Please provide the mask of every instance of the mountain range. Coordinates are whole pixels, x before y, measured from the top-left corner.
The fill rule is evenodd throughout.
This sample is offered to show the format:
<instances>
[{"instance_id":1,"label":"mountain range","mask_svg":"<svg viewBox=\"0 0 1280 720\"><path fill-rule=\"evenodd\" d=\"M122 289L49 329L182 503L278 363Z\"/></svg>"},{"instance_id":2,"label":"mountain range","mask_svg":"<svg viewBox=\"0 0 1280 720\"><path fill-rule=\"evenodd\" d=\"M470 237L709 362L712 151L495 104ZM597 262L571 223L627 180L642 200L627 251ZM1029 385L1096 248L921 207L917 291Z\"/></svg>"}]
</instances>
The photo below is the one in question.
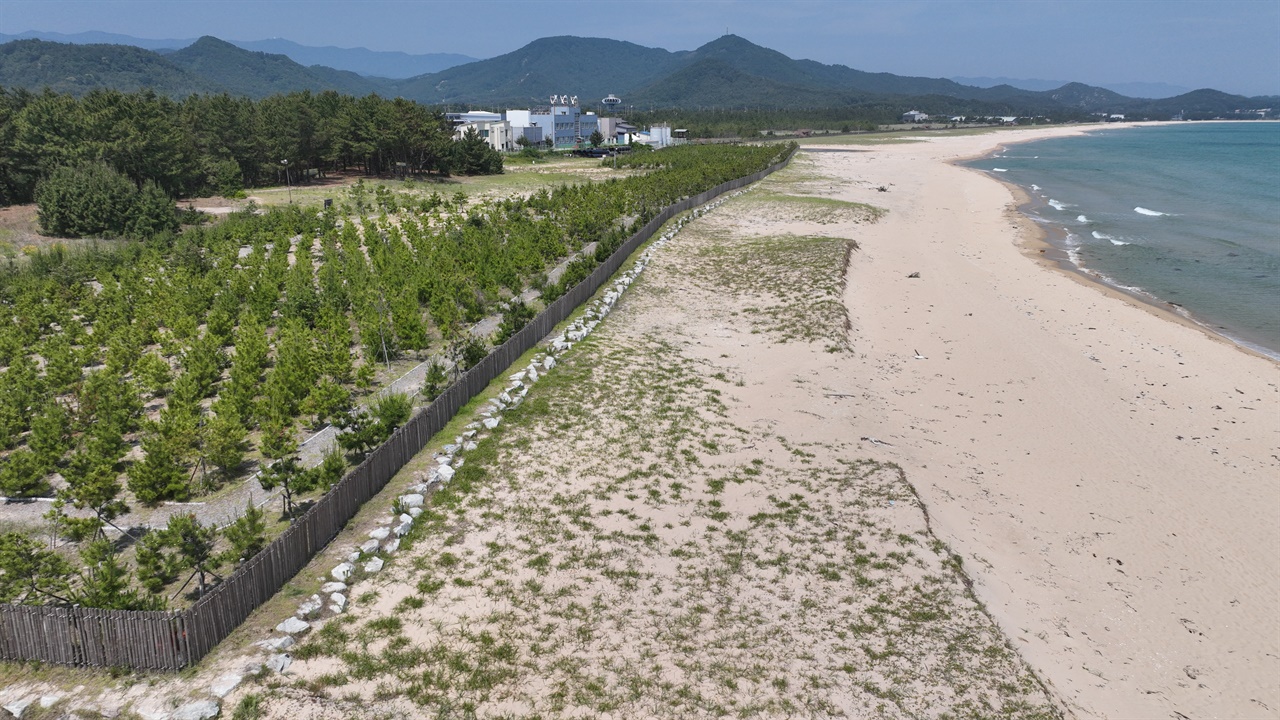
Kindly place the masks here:
<instances>
[{"instance_id":1,"label":"mountain range","mask_svg":"<svg viewBox=\"0 0 1280 720\"><path fill-rule=\"evenodd\" d=\"M179 49L149 49L117 44L70 44L20 38L0 44L0 86L55 90L78 95L99 87L130 91L145 87L167 95L221 92L258 98L281 92L334 90L353 95L376 93L436 105L474 105L495 108L545 103L549 95L578 95L588 107L607 94L620 95L628 108L740 109L759 108L876 108L884 116L913 107L932 114L989 115L1047 115L1061 120L1101 112L1160 118L1183 113L1190 117L1237 116L1240 110L1280 107L1280 96L1250 98L1204 89L1156 100L1134 98L1103 88L1073 82L1045 90L1027 90L1006 82L983 88L946 79L863 72L849 67L794 59L734 35L726 35L691 51L669 51L616 40L566 36L538 39L511 53L403 78L393 78L394 68L380 76L319 64L303 65L285 54L252 50L207 35ZM300 52L290 41L262 41L266 47Z\"/></svg>"},{"instance_id":2,"label":"mountain range","mask_svg":"<svg viewBox=\"0 0 1280 720\"><path fill-rule=\"evenodd\" d=\"M401 79L439 71L453 66L476 61L474 57L451 53L412 54L393 51L375 51L360 47L356 48L320 47L306 46L281 38L250 41L230 40L230 44L246 50L284 55L303 66L320 65L368 76ZM86 32L70 34L36 31L30 31L12 35L0 33L0 43L22 39L36 39L69 44L109 44L134 46L166 54L192 45L197 39L146 39L106 32Z\"/></svg>"}]
</instances>

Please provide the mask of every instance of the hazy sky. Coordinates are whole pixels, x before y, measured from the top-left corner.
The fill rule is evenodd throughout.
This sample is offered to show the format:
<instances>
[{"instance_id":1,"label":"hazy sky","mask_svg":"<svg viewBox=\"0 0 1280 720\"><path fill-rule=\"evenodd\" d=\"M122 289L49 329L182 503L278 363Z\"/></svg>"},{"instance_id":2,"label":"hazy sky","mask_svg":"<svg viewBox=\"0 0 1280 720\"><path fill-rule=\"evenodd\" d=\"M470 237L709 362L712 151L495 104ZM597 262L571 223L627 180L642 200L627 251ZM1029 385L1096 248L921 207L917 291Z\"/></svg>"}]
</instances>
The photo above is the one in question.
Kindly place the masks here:
<instances>
[{"instance_id":1,"label":"hazy sky","mask_svg":"<svg viewBox=\"0 0 1280 720\"><path fill-rule=\"evenodd\" d=\"M108 0L0 0L0 33L36 30L69 33L97 30L148 38L191 38L206 34L237 41L281 37L306 45L329 45L412 52L455 52L482 58L507 53L537 38L556 35L607 37L670 50L690 50L729 31L792 57L846 65L861 70L936 77L999 76L1087 82L1164 82L1193 88L1208 87L1243 94L1280 94L1280 0L703 0Z\"/></svg>"}]
</instances>

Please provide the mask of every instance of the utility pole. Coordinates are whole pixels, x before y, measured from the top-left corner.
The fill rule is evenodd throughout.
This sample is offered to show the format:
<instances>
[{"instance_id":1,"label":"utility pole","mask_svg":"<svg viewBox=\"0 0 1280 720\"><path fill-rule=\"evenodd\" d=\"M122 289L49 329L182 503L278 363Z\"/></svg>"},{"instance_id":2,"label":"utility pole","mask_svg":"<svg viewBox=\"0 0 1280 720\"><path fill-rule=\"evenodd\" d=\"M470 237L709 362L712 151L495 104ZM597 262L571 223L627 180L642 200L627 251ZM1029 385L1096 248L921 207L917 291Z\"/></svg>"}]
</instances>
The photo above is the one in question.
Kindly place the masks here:
<instances>
[{"instance_id":1,"label":"utility pole","mask_svg":"<svg viewBox=\"0 0 1280 720\"><path fill-rule=\"evenodd\" d=\"M289 166L289 160L285 159L286 160L281 160L281 164L284 166L286 174L286 182L288 190L289 203L292 204L291 185L288 166Z\"/></svg>"}]
</instances>

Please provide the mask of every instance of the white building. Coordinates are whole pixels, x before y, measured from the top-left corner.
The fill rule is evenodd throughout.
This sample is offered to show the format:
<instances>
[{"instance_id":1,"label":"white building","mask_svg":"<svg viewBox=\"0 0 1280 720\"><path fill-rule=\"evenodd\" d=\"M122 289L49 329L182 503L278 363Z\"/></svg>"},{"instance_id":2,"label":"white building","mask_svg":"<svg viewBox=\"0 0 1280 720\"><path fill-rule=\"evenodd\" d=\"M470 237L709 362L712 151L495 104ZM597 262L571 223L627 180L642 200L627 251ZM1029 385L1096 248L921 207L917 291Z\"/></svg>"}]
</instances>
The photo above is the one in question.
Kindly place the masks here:
<instances>
[{"instance_id":1,"label":"white building","mask_svg":"<svg viewBox=\"0 0 1280 720\"><path fill-rule=\"evenodd\" d=\"M446 113L445 118L456 126L466 124L481 122L495 122L502 121L503 118L501 114L485 111L469 111L460 113Z\"/></svg>"},{"instance_id":2,"label":"white building","mask_svg":"<svg viewBox=\"0 0 1280 720\"><path fill-rule=\"evenodd\" d=\"M902 122L907 123L919 123L929 121L930 117L929 115L915 110L911 110L902 115Z\"/></svg>"},{"instance_id":3,"label":"white building","mask_svg":"<svg viewBox=\"0 0 1280 720\"><path fill-rule=\"evenodd\" d=\"M454 133L454 140L461 140L468 130L473 129L495 150L502 152L518 149L515 140L519 136L509 121L485 121L468 123L457 126Z\"/></svg>"}]
</instances>

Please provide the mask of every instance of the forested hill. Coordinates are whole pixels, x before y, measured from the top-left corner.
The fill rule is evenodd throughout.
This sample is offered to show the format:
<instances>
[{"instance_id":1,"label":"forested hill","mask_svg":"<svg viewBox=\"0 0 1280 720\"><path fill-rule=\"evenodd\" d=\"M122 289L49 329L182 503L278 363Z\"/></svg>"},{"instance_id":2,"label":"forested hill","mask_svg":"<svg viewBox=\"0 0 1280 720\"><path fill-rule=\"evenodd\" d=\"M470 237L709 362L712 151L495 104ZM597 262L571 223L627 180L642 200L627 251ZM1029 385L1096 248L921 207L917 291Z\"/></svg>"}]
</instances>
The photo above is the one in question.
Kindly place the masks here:
<instances>
[{"instance_id":1,"label":"forested hill","mask_svg":"<svg viewBox=\"0 0 1280 720\"><path fill-rule=\"evenodd\" d=\"M183 49L163 54L122 45L71 45L24 39L0 45L0 85L38 90L47 86L78 96L96 88L131 90L146 87L173 97L212 92L259 98L278 93L331 90L354 95L377 94L429 104L469 104L497 108L542 103L550 95L578 95L589 105L610 92L622 96L627 109L684 108L875 108L880 122L912 108L936 115L1046 115L1062 121L1101 112L1159 119L1184 114L1188 117L1243 117L1246 110L1280 107L1280 98L1249 98L1206 89L1159 100L1133 99L1105 89L1072 82L1047 92L1026 90L1007 85L979 88L941 78L907 77L795 59L728 34L691 51L672 52L609 39L562 36L539 39L511 53L401 80L364 76L319 65L304 67L284 55L250 51L208 36Z\"/></svg>"}]
</instances>

